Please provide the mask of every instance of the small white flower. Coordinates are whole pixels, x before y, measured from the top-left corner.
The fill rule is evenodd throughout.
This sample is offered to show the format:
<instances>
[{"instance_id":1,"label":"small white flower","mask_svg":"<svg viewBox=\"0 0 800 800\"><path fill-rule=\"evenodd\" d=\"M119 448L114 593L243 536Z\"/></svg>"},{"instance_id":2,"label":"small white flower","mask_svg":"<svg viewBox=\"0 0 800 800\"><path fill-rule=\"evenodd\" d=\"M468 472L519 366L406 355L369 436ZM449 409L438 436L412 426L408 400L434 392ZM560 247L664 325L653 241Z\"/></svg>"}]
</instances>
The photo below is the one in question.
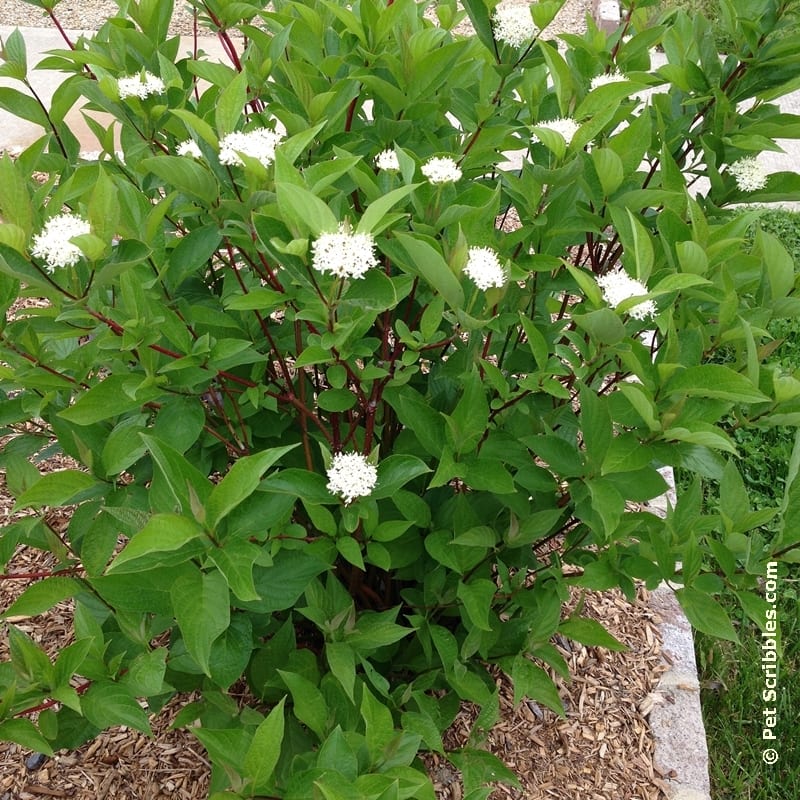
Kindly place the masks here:
<instances>
[{"instance_id":1,"label":"small white flower","mask_svg":"<svg viewBox=\"0 0 800 800\"><path fill-rule=\"evenodd\" d=\"M202 151L197 143L193 140L189 139L181 142L177 145L176 150L177 155L190 157L192 158L199 159L203 157Z\"/></svg>"},{"instance_id":2,"label":"small white flower","mask_svg":"<svg viewBox=\"0 0 800 800\"><path fill-rule=\"evenodd\" d=\"M433 184L441 184L455 182L461 179L463 173L453 158L445 157L431 157L421 168L422 174Z\"/></svg>"},{"instance_id":3,"label":"small white flower","mask_svg":"<svg viewBox=\"0 0 800 800\"><path fill-rule=\"evenodd\" d=\"M378 154L375 158L375 165L379 170L394 171L399 171L400 169L399 159L395 151L390 149L386 149Z\"/></svg>"},{"instance_id":4,"label":"small white flower","mask_svg":"<svg viewBox=\"0 0 800 800\"><path fill-rule=\"evenodd\" d=\"M594 77L591 82L591 90L595 90L601 86L617 82L623 82L627 80L626 76L617 69L615 69L609 73L603 73Z\"/></svg>"},{"instance_id":5,"label":"small white flower","mask_svg":"<svg viewBox=\"0 0 800 800\"><path fill-rule=\"evenodd\" d=\"M488 247L469 247L468 258L464 271L479 288L484 291L492 287L500 288L506 284L507 275L495 251Z\"/></svg>"},{"instance_id":6,"label":"small white flower","mask_svg":"<svg viewBox=\"0 0 800 800\"><path fill-rule=\"evenodd\" d=\"M79 216L68 213L63 213L47 220L41 232L34 237L31 253L35 257L44 259L48 270L52 272L58 267L74 266L82 256L81 250L70 241L74 237L90 233L90 227L88 222Z\"/></svg>"},{"instance_id":7,"label":"small white flower","mask_svg":"<svg viewBox=\"0 0 800 800\"><path fill-rule=\"evenodd\" d=\"M333 494L341 496L347 505L359 497L368 496L375 487L377 480L377 468L368 462L366 457L358 453L338 453L333 456L331 465L327 471L328 482L327 489Z\"/></svg>"},{"instance_id":8,"label":"small white flower","mask_svg":"<svg viewBox=\"0 0 800 800\"><path fill-rule=\"evenodd\" d=\"M219 159L221 164L233 166L244 166L240 154L257 159L265 166L269 166L274 160L276 148L284 138L278 133L265 127L261 127L247 132L234 132L223 137L219 144L220 148Z\"/></svg>"},{"instance_id":9,"label":"small white flower","mask_svg":"<svg viewBox=\"0 0 800 800\"><path fill-rule=\"evenodd\" d=\"M129 97L136 97L143 99L149 96L163 93L166 87L162 79L146 71L144 73L125 77L118 79L118 90L120 99L125 99Z\"/></svg>"},{"instance_id":10,"label":"small white flower","mask_svg":"<svg viewBox=\"0 0 800 800\"><path fill-rule=\"evenodd\" d=\"M548 120L538 123L536 127L544 128L551 130L561 135L568 146L579 127L578 123L572 118L561 117L556 119ZM531 139L533 143L540 141L538 137L534 134Z\"/></svg>"},{"instance_id":11,"label":"small white flower","mask_svg":"<svg viewBox=\"0 0 800 800\"><path fill-rule=\"evenodd\" d=\"M534 23L528 5L500 5L495 9L492 20L495 37L498 41L505 42L516 49L537 36L538 29Z\"/></svg>"},{"instance_id":12,"label":"small white flower","mask_svg":"<svg viewBox=\"0 0 800 800\"><path fill-rule=\"evenodd\" d=\"M597 278L597 282L601 289L605 300L612 308L616 308L622 302L630 298L647 294L647 287L639 281L631 277L622 270L609 272ZM644 320L656 314L656 307L653 300L646 300L632 307L628 312L635 319Z\"/></svg>"},{"instance_id":13,"label":"small white flower","mask_svg":"<svg viewBox=\"0 0 800 800\"><path fill-rule=\"evenodd\" d=\"M755 157L741 159L729 166L728 171L735 179L739 190L745 192L751 192L765 188L769 176L764 167Z\"/></svg>"},{"instance_id":14,"label":"small white flower","mask_svg":"<svg viewBox=\"0 0 800 800\"><path fill-rule=\"evenodd\" d=\"M378 265L373 237L367 233L352 233L343 222L336 233L323 233L312 245L312 267L321 273L330 273L341 278L362 278L369 269Z\"/></svg>"}]
</instances>

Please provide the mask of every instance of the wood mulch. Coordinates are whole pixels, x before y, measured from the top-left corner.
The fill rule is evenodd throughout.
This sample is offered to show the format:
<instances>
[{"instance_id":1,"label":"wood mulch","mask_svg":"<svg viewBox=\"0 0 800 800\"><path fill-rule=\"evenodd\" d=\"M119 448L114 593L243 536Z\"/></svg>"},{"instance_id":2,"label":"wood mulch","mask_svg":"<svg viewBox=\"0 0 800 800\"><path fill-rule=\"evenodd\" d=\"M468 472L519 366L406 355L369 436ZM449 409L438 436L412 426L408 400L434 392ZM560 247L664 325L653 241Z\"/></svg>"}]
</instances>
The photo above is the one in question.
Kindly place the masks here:
<instances>
[{"instance_id":1,"label":"wood mulch","mask_svg":"<svg viewBox=\"0 0 800 800\"><path fill-rule=\"evenodd\" d=\"M635 601L631 604L617 591L586 594L582 613L602 622L612 634L630 648L624 652L613 652L557 638L554 643L570 666L571 682L555 677L567 715L563 719L532 700L513 707L511 684L500 677L501 719L479 745L495 754L518 776L522 789L498 785L491 800L664 800L666 786L653 765L653 743L646 717L651 707L655 685L666 667L661 655L657 620L648 605L646 589L639 587ZM154 738L126 728L110 729L75 751L63 751L50 759L38 759L15 744L0 744L0 800L38 800L49 797L83 800L195 800L206 797L209 781L209 765L202 747L189 731L169 728L176 711L190 698L177 697L152 721ZM14 621L52 655L71 641L71 609L65 602L42 616ZM464 794L457 770L434 753L425 758L440 800L461 800ZM20 547L4 574L36 571L53 566L48 554ZM466 705L444 738L448 749L466 745L475 711ZM7 608L27 584L23 581L0 580L0 611ZM0 482L0 521L9 522L12 502ZM0 658L7 658L5 630L0 637ZM67 523L62 517L50 520L56 530Z\"/></svg>"}]
</instances>

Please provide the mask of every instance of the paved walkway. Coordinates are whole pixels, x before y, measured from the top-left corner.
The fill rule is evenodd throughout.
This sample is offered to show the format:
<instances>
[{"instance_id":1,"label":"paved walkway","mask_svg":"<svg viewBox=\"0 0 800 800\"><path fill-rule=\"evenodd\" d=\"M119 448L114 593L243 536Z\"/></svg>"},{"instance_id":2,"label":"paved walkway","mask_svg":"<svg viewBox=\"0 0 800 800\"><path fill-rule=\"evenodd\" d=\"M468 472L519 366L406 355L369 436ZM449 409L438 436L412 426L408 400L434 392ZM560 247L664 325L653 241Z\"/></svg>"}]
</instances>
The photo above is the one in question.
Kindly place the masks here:
<instances>
[{"instance_id":1,"label":"paved walkway","mask_svg":"<svg viewBox=\"0 0 800 800\"><path fill-rule=\"evenodd\" d=\"M41 28L22 28L22 32L25 39L29 69L28 77L33 87L44 103L49 107L54 91L68 75L56 71L33 69L51 50L66 50L66 44L56 30ZM43 130L39 126L16 117L0 108L0 153L4 149L12 151L25 147L43 135ZM87 151L97 151L98 143L86 124L80 110L76 106L66 117L70 127L81 143L83 149ZM199 48L211 56L224 60L224 53L217 37L199 37ZM0 86L12 87L25 92L25 87L18 81L0 77ZM192 37L181 37L181 47L178 53L191 53L193 45ZM4 41L15 28L0 25L0 37ZM81 35L81 31L71 30L66 32L73 41Z\"/></svg>"},{"instance_id":2,"label":"paved walkway","mask_svg":"<svg viewBox=\"0 0 800 800\"><path fill-rule=\"evenodd\" d=\"M0 151L7 149L12 151L23 148L42 135L42 129L32 123L17 118L0 108ZM65 48L65 42L55 30L40 28L22 28L26 44L29 65L34 66L40 62L50 50ZM800 171L800 140L776 140L786 153L764 152L761 157L769 172L784 171ZM29 68L29 80L44 102L49 105L54 90L65 77L62 73ZM73 109L67 116L68 123L86 151L92 151L98 148L97 141L88 128L79 109ZM225 60L223 51L216 37L205 36L200 39L200 48L210 55ZM789 94L780 100L781 111L800 115L800 91ZM25 90L20 82L0 77L0 85ZM180 52L189 53L192 49L192 39L184 36ZM0 37L4 39L15 29L7 26L0 26ZM664 60L663 54L653 53L654 67ZM74 39L80 35L81 31L68 31L69 36ZM791 205L800 208L800 202Z\"/></svg>"}]
</instances>

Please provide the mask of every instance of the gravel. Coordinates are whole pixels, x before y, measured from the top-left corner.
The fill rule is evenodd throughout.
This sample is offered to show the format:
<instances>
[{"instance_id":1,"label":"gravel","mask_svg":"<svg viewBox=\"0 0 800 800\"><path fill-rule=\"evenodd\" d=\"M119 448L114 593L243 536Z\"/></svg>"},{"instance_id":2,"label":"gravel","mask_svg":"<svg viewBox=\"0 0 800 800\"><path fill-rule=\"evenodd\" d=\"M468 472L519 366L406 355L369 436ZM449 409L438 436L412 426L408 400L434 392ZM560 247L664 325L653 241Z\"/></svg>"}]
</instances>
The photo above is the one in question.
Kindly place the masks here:
<instances>
[{"instance_id":1,"label":"gravel","mask_svg":"<svg viewBox=\"0 0 800 800\"><path fill-rule=\"evenodd\" d=\"M96 30L106 18L115 14L119 8L114 0L62 0L56 7L56 16L64 28L75 30ZM21 0L0 0L0 26L23 26L52 28L53 24L44 11ZM591 0L568 0L548 30L555 33L582 33L586 31L585 17L591 6ZM191 10L181 2L176 2L170 33L176 34L191 35L193 27L193 20Z\"/></svg>"}]
</instances>

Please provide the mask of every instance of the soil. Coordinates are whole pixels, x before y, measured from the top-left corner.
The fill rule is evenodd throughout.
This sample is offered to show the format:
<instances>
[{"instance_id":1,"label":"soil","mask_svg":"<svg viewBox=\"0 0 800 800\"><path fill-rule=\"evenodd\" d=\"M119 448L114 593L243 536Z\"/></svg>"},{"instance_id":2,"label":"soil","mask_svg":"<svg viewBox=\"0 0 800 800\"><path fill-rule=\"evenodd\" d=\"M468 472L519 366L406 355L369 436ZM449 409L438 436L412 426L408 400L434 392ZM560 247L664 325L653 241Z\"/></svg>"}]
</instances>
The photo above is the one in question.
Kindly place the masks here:
<instances>
[{"instance_id":1,"label":"soil","mask_svg":"<svg viewBox=\"0 0 800 800\"><path fill-rule=\"evenodd\" d=\"M656 620L647 600L647 593L641 586L631 604L617 591L585 595L583 613L601 621L614 636L629 647L626 652L613 652L560 639L553 642L570 665L571 682L554 675L567 714L562 718L531 700L514 706L511 684L500 676L501 720L482 739L469 742L495 753L518 777L521 788L498 785L491 800L663 800L666 796L665 778L653 767L653 742L646 718L656 698L652 691L666 667ZM45 797L90 800L199 800L207 795L210 768L203 749L189 731L169 728L176 711L192 698L179 696L152 721L153 738L125 728L112 728L76 751L61 751L52 758L39 757L13 744L0 744L0 800L40 800ZM13 622L53 654L70 642L71 608L65 602L41 617L17 619ZM53 567L48 553L20 547L0 574L0 611L8 607L29 582L15 577ZM56 8L65 27L95 28L117 5L109 0L65 0ZM441 800L461 800L463 792L458 773L445 759L433 754L424 758ZM47 20L38 21L36 9L21 0L1 0L0 25L48 25ZM590 0L568 0L552 29L560 31L581 31ZM475 709L465 706L446 737L446 744L453 749L467 744ZM14 519L13 504L0 473L0 525ZM173 32L190 32L191 17L179 10L174 19ZM55 531L63 530L69 521L65 514L53 512L47 520ZM68 466L64 460L54 456L38 465L43 472ZM0 660L8 657L4 631L0 641Z\"/></svg>"}]
</instances>

